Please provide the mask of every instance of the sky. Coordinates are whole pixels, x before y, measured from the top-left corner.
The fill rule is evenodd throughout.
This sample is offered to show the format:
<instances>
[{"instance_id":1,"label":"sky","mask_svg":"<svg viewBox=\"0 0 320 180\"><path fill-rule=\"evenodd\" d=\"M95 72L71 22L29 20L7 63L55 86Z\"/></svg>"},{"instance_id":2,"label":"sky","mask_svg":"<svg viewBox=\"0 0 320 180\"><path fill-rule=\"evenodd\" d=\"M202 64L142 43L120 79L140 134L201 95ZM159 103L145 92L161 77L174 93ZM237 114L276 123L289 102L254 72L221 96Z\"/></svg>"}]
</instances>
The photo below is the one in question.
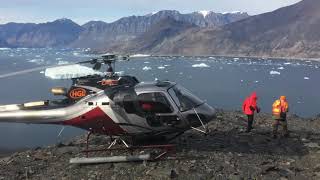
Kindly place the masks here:
<instances>
[{"instance_id":1,"label":"sky","mask_svg":"<svg viewBox=\"0 0 320 180\"><path fill-rule=\"evenodd\" d=\"M144 15L162 10L177 10L183 13L188 13L196 11L207 10L218 12L225 12L240 11L247 12L251 15L260 14L266 12L272 11L281 7L290 5L300 1L301 0L0 0L0 25L9 22L30 22L39 23L51 21L62 18L68 18L80 24L83 24L91 20L101 20L107 22L112 22L122 17L134 15Z\"/></svg>"}]
</instances>

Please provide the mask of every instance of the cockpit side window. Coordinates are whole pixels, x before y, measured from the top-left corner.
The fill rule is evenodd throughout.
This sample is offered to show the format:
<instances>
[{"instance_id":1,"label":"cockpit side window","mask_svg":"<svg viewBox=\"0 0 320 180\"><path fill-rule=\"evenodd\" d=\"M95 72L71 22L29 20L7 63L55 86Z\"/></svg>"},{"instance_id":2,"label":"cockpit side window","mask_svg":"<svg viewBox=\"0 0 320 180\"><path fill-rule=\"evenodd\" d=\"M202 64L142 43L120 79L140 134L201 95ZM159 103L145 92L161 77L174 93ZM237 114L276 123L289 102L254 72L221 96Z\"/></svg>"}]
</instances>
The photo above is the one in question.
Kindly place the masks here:
<instances>
[{"instance_id":1,"label":"cockpit side window","mask_svg":"<svg viewBox=\"0 0 320 180\"><path fill-rule=\"evenodd\" d=\"M191 109L203 103L204 102L192 94L186 89L181 86L177 85L175 85L175 86L169 89L168 92L178 107L180 111L186 111Z\"/></svg>"},{"instance_id":2,"label":"cockpit side window","mask_svg":"<svg viewBox=\"0 0 320 180\"><path fill-rule=\"evenodd\" d=\"M152 93L145 93L138 95L139 104L141 108L144 112L159 113L172 113L173 111L173 110L169 102L164 94L158 92L154 92Z\"/></svg>"}]
</instances>

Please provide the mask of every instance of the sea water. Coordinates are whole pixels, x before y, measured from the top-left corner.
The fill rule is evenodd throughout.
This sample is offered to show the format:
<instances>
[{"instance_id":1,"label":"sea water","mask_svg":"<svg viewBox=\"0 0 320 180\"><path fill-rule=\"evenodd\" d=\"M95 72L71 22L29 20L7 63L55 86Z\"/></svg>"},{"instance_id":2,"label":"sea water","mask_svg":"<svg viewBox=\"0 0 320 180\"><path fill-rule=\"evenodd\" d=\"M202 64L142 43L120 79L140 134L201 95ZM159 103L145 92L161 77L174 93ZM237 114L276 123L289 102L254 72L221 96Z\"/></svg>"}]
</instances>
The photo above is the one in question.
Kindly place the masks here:
<instances>
[{"instance_id":1,"label":"sea water","mask_svg":"<svg viewBox=\"0 0 320 180\"><path fill-rule=\"evenodd\" d=\"M232 110L240 110L243 101L251 92L256 91L259 97L258 103L263 112L270 112L273 101L281 95L286 95L290 106L290 112L304 117L319 115L320 99L319 91L320 87L320 63L313 61L288 60L257 58L225 57L162 57L136 56L127 62L119 62L116 66L116 71L135 76L141 81L168 80L177 82L214 107ZM0 75L37 67L72 63L89 59L97 56L88 54L82 49L54 49L50 48L38 49L7 49L0 49ZM70 80L59 80L49 77L55 74L51 71L48 76L43 69L27 74L4 78L0 78L0 104L10 104L58 98L49 93L51 88L57 86L69 87L71 84ZM0 149L8 149L27 148L52 144L66 140L77 135L84 134L86 131L71 127L67 127L61 132L62 127L53 125L35 125L0 123Z\"/></svg>"}]
</instances>

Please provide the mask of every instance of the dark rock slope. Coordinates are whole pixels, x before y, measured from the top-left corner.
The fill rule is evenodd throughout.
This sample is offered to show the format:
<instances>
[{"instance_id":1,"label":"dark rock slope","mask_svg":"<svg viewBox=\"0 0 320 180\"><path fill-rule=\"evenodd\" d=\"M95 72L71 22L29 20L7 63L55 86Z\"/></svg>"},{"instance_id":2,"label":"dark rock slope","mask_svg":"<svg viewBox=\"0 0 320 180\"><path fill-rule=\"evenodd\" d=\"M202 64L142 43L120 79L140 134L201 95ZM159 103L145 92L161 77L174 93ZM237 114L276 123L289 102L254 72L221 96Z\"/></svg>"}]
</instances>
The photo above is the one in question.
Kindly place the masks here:
<instances>
[{"instance_id":1,"label":"dark rock slope","mask_svg":"<svg viewBox=\"0 0 320 180\"><path fill-rule=\"evenodd\" d=\"M257 120L255 124L255 128L252 133L245 133L245 124L243 116L240 112L226 112L220 111L217 120L210 122L209 127L211 131L209 135L204 136L192 130L187 132L176 140L177 148L176 159L151 162L102 164L81 166L68 164L70 158L85 155L79 154L80 149L84 148L84 138L76 138L71 142L45 148L30 150L23 152L13 154L0 160L0 179L168 179L172 178L177 179L298 179L320 179L320 133L319 135L320 122L320 118L310 119L302 119L295 116L289 116L289 126L291 133L289 138L280 137L277 139L272 139L270 135L272 121L269 114L261 114L257 116ZM105 138L101 136L95 136L92 140L92 146L96 147L107 142ZM112 155L107 153L102 154L95 154L98 156ZM113 156L121 152L114 152Z\"/></svg>"},{"instance_id":2,"label":"dark rock slope","mask_svg":"<svg viewBox=\"0 0 320 180\"><path fill-rule=\"evenodd\" d=\"M254 16L232 23L226 25L221 28L215 29L202 28L202 29L188 31L173 38L165 44L156 52L159 54L173 54L196 55L226 55L249 56L289 57L312 58L320 58L320 37L319 33L320 27L320 0L302 0L301 2L287 7L281 8L275 11L259 15Z\"/></svg>"}]
</instances>

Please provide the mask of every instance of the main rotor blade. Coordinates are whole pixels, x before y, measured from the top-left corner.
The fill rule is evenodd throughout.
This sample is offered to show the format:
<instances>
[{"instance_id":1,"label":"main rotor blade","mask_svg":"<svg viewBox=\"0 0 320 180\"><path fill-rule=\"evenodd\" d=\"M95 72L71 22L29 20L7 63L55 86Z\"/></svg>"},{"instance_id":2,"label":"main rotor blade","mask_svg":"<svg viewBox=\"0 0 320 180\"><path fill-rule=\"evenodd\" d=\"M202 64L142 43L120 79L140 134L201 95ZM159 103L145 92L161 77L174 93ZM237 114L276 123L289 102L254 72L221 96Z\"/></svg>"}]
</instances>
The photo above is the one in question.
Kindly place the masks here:
<instances>
[{"instance_id":1,"label":"main rotor blade","mask_svg":"<svg viewBox=\"0 0 320 180\"><path fill-rule=\"evenodd\" d=\"M54 65L48 66L36 67L34 68L23 70L10 73L0 75L0 79L6 78L10 77L15 76L26 74L33 72L44 70L48 68L52 68L57 67L65 66L79 64L77 63L71 63L69 64Z\"/></svg>"}]
</instances>

